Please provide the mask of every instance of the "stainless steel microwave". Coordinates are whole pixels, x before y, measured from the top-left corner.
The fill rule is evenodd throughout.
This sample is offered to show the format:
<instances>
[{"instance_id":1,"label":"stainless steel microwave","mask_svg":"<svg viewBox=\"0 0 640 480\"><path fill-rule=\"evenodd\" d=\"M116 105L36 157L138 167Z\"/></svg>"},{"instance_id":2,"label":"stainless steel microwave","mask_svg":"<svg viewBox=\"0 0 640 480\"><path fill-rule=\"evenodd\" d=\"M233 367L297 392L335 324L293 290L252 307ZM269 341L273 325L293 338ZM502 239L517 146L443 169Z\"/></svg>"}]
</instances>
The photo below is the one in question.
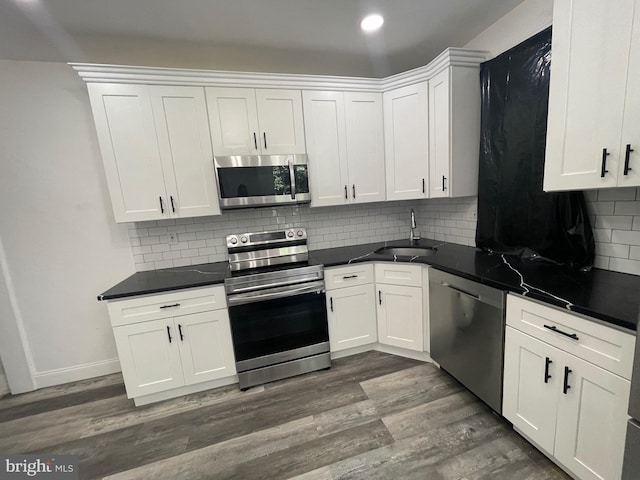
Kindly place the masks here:
<instances>
[{"instance_id":1,"label":"stainless steel microwave","mask_svg":"<svg viewBox=\"0 0 640 480\"><path fill-rule=\"evenodd\" d=\"M307 155L246 155L244 156L232 156L214 157L214 162L218 186L220 205L222 209L231 209L278 205L309 203L311 199L309 191L308 170L308 160Z\"/></svg>"}]
</instances>

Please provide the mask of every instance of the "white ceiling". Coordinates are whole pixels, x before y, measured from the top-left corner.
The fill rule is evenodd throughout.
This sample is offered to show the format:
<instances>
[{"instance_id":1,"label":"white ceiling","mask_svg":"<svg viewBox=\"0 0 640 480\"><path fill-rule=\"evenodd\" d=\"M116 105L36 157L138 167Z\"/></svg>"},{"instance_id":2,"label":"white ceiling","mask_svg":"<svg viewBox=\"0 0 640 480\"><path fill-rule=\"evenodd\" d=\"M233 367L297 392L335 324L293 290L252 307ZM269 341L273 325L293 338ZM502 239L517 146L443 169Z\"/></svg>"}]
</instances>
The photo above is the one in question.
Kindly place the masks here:
<instances>
[{"instance_id":1,"label":"white ceiling","mask_svg":"<svg viewBox=\"0 0 640 480\"><path fill-rule=\"evenodd\" d=\"M0 58L23 60L92 62L222 69L383 76L426 64L447 46L462 46L523 0L0 0ZM366 35L359 30L359 23L364 14L381 13L386 22L379 33Z\"/></svg>"}]
</instances>

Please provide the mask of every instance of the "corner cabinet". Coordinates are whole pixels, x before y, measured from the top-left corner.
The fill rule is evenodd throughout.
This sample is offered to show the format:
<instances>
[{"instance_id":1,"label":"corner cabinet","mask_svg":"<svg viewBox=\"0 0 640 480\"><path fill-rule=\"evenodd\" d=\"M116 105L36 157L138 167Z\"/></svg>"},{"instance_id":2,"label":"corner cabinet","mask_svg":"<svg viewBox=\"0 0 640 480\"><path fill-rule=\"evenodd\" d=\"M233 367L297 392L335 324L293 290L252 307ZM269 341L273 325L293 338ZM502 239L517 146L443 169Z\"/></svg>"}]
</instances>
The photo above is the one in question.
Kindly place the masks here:
<instances>
[{"instance_id":1,"label":"corner cabinet","mask_svg":"<svg viewBox=\"0 0 640 480\"><path fill-rule=\"evenodd\" d=\"M203 87L156 86L101 83L88 83L88 90L115 218L117 223L220 214L204 92Z\"/></svg>"},{"instance_id":2,"label":"corner cabinet","mask_svg":"<svg viewBox=\"0 0 640 480\"><path fill-rule=\"evenodd\" d=\"M323 91L303 91L303 98L306 144L309 157L311 189L311 207L385 201L385 174L382 108L382 95L378 93Z\"/></svg>"},{"instance_id":3,"label":"corner cabinet","mask_svg":"<svg viewBox=\"0 0 640 480\"><path fill-rule=\"evenodd\" d=\"M425 322L423 314L423 294L422 289L423 267L419 265L409 265L392 262L375 264L376 295L378 330L378 343L420 352L425 351Z\"/></svg>"},{"instance_id":4,"label":"corner cabinet","mask_svg":"<svg viewBox=\"0 0 640 480\"><path fill-rule=\"evenodd\" d=\"M517 296L509 295L507 301L504 371L503 415L513 423L513 427L553 458L556 462L580 479L618 480L621 476L627 418L631 371L635 341L634 336Z\"/></svg>"},{"instance_id":5,"label":"corner cabinet","mask_svg":"<svg viewBox=\"0 0 640 480\"><path fill-rule=\"evenodd\" d=\"M127 299L109 301L108 307L128 398L132 398L139 405L219 386L237 381L229 320L223 286L214 286L156 295L149 295Z\"/></svg>"},{"instance_id":6,"label":"corner cabinet","mask_svg":"<svg viewBox=\"0 0 640 480\"><path fill-rule=\"evenodd\" d=\"M386 187L388 200L396 200L447 197L477 196L477 191L480 133L480 63L486 59L484 52L449 48L429 64L430 71L425 82L405 85L403 74L390 78L390 86L400 82L400 87L387 90L383 93L386 167L387 182Z\"/></svg>"},{"instance_id":7,"label":"corner cabinet","mask_svg":"<svg viewBox=\"0 0 640 480\"><path fill-rule=\"evenodd\" d=\"M428 180L429 167L427 83L423 82L411 85L388 91L383 93L386 176L386 184L387 200L399 200L428 198Z\"/></svg>"},{"instance_id":8,"label":"corner cabinet","mask_svg":"<svg viewBox=\"0 0 640 480\"><path fill-rule=\"evenodd\" d=\"M549 111L544 180L544 191L571 190L640 185L640 131L637 126L640 121L640 85L637 80L640 76L640 0L621 0L614 2L603 0L555 0L553 13L552 66L549 97Z\"/></svg>"},{"instance_id":9,"label":"corner cabinet","mask_svg":"<svg viewBox=\"0 0 640 480\"><path fill-rule=\"evenodd\" d=\"M364 345L376 343L377 339L376 310L374 301L373 264L361 264L352 266L329 268L325 270L325 275L327 306L331 352L335 352Z\"/></svg>"},{"instance_id":10,"label":"corner cabinet","mask_svg":"<svg viewBox=\"0 0 640 480\"><path fill-rule=\"evenodd\" d=\"M306 153L302 107L301 90L262 89L220 87L206 87L206 94L214 153L218 156L300 154Z\"/></svg>"}]
</instances>

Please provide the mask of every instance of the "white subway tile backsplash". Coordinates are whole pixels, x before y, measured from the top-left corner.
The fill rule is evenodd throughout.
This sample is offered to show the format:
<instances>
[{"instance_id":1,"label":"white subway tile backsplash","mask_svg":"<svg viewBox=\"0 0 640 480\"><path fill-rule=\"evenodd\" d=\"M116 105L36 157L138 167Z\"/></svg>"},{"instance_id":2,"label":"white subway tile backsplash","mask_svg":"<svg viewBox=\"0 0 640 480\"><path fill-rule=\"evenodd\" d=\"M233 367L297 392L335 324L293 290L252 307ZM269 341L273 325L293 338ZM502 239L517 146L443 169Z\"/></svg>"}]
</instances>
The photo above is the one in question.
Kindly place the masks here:
<instances>
[{"instance_id":1,"label":"white subway tile backsplash","mask_svg":"<svg viewBox=\"0 0 640 480\"><path fill-rule=\"evenodd\" d=\"M595 241L598 242L611 242L611 237L612 233L611 229L603 229L593 228L593 232Z\"/></svg>"},{"instance_id":2,"label":"white subway tile backsplash","mask_svg":"<svg viewBox=\"0 0 640 480\"><path fill-rule=\"evenodd\" d=\"M629 245L640 245L640 231L632 231L614 230L612 234L612 242L617 243L621 243Z\"/></svg>"},{"instance_id":3,"label":"white subway tile backsplash","mask_svg":"<svg viewBox=\"0 0 640 480\"><path fill-rule=\"evenodd\" d=\"M609 270L609 265L610 257L600 256L601 255L596 255L594 259L594 267L596 268L605 269Z\"/></svg>"},{"instance_id":4,"label":"white subway tile backsplash","mask_svg":"<svg viewBox=\"0 0 640 480\"><path fill-rule=\"evenodd\" d=\"M591 212L596 215L610 215L614 214L614 211L616 203L612 202L596 201L598 202L590 202Z\"/></svg>"},{"instance_id":5,"label":"white subway tile backsplash","mask_svg":"<svg viewBox=\"0 0 640 480\"><path fill-rule=\"evenodd\" d=\"M225 235L247 231L263 231L286 227L303 226L307 228L310 250L409 238L410 208L415 210L418 231L425 238L474 246L477 221L477 197L450 198L313 208L306 206L269 208L226 212L222 216L139 222L131 225L128 231L136 269L140 271L227 260ZM596 242L596 257L594 263L595 267L637 274L637 265L640 261L640 200L637 188L584 191ZM178 244L170 244L168 233L177 233Z\"/></svg>"},{"instance_id":6,"label":"white subway tile backsplash","mask_svg":"<svg viewBox=\"0 0 640 480\"><path fill-rule=\"evenodd\" d=\"M597 190L598 194L598 201L627 201L636 199L636 190L635 186L630 188L617 188Z\"/></svg>"},{"instance_id":7,"label":"white subway tile backsplash","mask_svg":"<svg viewBox=\"0 0 640 480\"><path fill-rule=\"evenodd\" d=\"M610 261L609 269L625 273L628 273L636 275L640 275L640 261L628 259L611 258Z\"/></svg>"},{"instance_id":8,"label":"white subway tile backsplash","mask_svg":"<svg viewBox=\"0 0 640 480\"><path fill-rule=\"evenodd\" d=\"M624 230L631 230L632 226L633 218L632 216L620 215L599 215L595 217L595 228L611 229Z\"/></svg>"},{"instance_id":9,"label":"white subway tile backsplash","mask_svg":"<svg viewBox=\"0 0 640 480\"><path fill-rule=\"evenodd\" d=\"M629 258L629 245L618 244L612 243L603 243L597 242L595 246L597 251L599 255L610 257L625 258Z\"/></svg>"},{"instance_id":10,"label":"white subway tile backsplash","mask_svg":"<svg viewBox=\"0 0 640 480\"><path fill-rule=\"evenodd\" d=\"M615 215L640 215L640 201L622 201L620 202L616 202L615 207Z\"/></svg>"}]
</instances>

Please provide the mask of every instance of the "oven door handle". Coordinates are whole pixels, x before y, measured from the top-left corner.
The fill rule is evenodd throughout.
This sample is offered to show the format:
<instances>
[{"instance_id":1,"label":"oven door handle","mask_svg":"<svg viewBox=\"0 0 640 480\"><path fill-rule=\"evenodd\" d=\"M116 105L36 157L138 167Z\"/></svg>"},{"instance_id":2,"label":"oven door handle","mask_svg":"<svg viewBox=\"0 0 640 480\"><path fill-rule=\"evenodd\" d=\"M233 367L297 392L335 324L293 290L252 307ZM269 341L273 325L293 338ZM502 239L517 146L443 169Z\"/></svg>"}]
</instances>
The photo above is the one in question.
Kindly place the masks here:
<instances>
[{"instance_id":1,"label":"oven door handle","mask_svg":"<svg viewBox=\"0 0 640 480\"><path fill-rule=\"evenodd\" d=\"M311 293L324 293L324 282L313 282L307 285L295 288L287 287L270 289L268 292L262 291L251 292L240 294L236 294L228 296L228 302L229 306L233 306L269 300L301 295Z\"/></svg>"}]
</instances>

